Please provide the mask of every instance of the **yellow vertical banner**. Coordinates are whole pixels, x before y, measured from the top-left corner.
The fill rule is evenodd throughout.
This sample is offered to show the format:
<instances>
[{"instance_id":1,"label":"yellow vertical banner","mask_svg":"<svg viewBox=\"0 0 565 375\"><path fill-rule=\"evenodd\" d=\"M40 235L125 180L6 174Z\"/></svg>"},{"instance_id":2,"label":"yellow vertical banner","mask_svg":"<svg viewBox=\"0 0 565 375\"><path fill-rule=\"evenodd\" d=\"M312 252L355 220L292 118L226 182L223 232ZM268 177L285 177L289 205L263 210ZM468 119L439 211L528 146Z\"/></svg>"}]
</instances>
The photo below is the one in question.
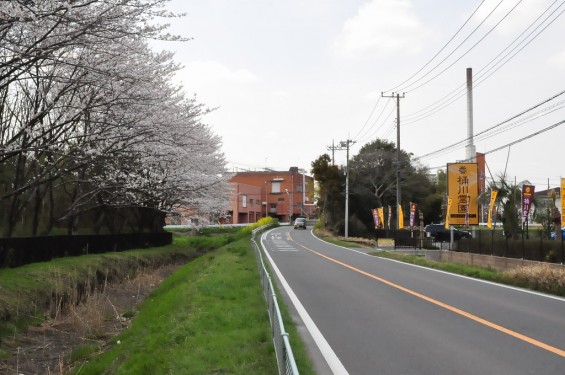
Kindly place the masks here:
<instances>
[{"instance_id":1,"label":"yellow vertical banner","mask_svg":"<svg viewBox=\"0 0 565 375\"><path fill-rule=\"evenodd\" d=\"M561 196L560 194L561 202L561 227L564 228L565 226L565 196L564 198L565 190L565 178L561 178Z\"/></svg>"},{"instance_id":2,"label":"yellow vertical banner","mask_svg":"<svg viewBox=\"0 0 565 375\"><path fill-rule=\"evenodd\" d=\"M385 228L384 213L383 207L379 207L381 208L377 208L378 216L380 220L381 226L382 224L383 229Z\"/></svg>"},{"instance_id":3,"label":"yellow vertical banner","mask_svg":"<svg viewBox=\"0 0 565 375\"><path fill-rule=\"evenodd\" d=\"M490 229L492 229L492 214L495 203L495 202L497 195L498 192L495 190L491 190L491 195L490 199L488 216L487 227Z\"/></svg>"},{"instance_id":4,"label":"yellow vertical banner","mask_svg":"<svg viewBox=\"0 0 565 375\"><path fill-rule=\"evenodd\" d=\"M448 229L449 229L450 221L450 217L449 213L451 209L452 203L452 198L448 196L448 202L446 214L445 221L445 228Z\"/></svg>"},{"instance_id":5,"label":"yellow vertical banner","mask_svg":"<svg viewBox=\"0 0 565 375\"><path fill-rule=\"evenodd\" d=\"M479 225L478 186L478 168L477 163L447 163L447 190L448 196L454 200L452 205L448 211L449 221L452 225Z\"/></svg>"},{"instance_id":6,"label":"yellow vertical banner","mask_svg":"<svg viewBox=\"0 0 565 375\"><path fill-rule=\"evenodd\" d=\"M399 204L397 205L398 215L398 224L397 228L400 229L402 229L404 226L404 217L401 205Z\"/></svg>"}]
</instances>

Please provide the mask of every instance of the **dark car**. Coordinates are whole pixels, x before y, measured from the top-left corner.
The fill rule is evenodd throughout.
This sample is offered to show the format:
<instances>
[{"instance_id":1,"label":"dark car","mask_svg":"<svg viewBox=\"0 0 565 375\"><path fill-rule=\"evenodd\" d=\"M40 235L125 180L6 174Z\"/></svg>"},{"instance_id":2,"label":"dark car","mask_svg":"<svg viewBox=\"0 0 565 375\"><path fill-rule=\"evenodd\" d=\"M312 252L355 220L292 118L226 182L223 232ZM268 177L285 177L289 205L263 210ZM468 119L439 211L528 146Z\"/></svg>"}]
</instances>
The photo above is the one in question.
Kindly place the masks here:
<instances>
[{"instance_id":1,"label":"dark car","mask_svg":"<svg viewBox=\"0 0 565 375\"><path fill-rule=\"evenodd\" d=\"M303 229L307 229L307 225L306 220L305 218L296 218L294 222L294 229L302 228Z\"/></svg>"},{"instance_id":2,"label":"dark car","mask_svg":"<svg viewBox=\"0 0 565 375\"><path fill-rule=\"evenodd\" d=\"M446 242L450 241L450 235L451 237L450 230L445 228L445 224L429 224L424 229L427 237L431 237L435 242ZM471 233L457 229L453 229L454 235L454 240L458 240L462 238L472 238Z\"/></svg>"}]
</instances>

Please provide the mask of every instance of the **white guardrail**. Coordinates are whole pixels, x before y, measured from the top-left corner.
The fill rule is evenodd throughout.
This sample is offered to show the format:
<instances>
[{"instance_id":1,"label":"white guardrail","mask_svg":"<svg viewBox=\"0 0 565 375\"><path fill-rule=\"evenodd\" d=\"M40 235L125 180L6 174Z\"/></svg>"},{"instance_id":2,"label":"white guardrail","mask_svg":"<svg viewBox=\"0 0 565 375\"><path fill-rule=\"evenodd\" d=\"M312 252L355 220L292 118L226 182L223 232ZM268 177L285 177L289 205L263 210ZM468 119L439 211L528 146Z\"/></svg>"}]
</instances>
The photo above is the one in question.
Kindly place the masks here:
<instances>
[{"instance_id":1,"label":"white guardrail","mask_svg":"<svg viewBox=\"0 0 565 375\"><path fill-rule=\"evenodd\" d=\"M257 260L259 267L264 297L267 301L269 318L272 329L271 331L280 375L284 374L289 375L297 375L299 374L289 340L289 336L284 327L283 322L272 281L264 263L261 248L256 242L255 237L270 226L263 226L252 231L252 241Z\"/></svg>"}]
</instances>

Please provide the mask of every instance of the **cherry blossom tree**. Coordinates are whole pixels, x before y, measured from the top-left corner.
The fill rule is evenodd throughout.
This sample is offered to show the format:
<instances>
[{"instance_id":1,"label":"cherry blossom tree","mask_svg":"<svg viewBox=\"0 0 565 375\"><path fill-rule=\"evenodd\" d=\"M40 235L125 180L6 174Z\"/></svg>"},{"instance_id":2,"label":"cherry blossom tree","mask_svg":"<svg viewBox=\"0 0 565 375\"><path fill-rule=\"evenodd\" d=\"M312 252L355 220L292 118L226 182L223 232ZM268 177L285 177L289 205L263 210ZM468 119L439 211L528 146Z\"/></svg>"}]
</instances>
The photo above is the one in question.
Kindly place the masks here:
<instances>
[{"instance_id":1,"label":"cherry blossom tree","mask_svg":"<svg viewBox=\"0 0 565 375\"><path fill-rule=\"evenodd\" d=\"M89 214L91 222L112 222L108 216L117 214L116 208L143 208L163 213L181 205L189 206L195 214L226 208L227 177L220 139L201 120L209 111L194 98L187 98L181 88L172 84L173 75L180 67L173 62L171 53L151 51L146 44L148 38L180 39L165 33L166 28L154 22L156 17L174 17L162 8L167 1L147 0L127 0L27 1L21 0L0 2L0 121L0 207L3 213L2 229L5 236L12 235L18 223L24 222L33 235L47 233L65 221L68 233L73 233L81 226L80 219Z\"/></svg>"}]
</instances>

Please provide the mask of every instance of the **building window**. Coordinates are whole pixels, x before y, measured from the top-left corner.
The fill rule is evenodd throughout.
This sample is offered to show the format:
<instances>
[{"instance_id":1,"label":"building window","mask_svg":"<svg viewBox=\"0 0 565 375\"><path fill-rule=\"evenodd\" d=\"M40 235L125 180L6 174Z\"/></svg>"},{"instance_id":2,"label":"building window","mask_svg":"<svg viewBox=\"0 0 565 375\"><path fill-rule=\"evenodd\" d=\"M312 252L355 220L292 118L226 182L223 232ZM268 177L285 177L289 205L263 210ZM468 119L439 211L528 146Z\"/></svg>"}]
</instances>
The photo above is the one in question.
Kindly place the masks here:
<instances>
[{"instance_id":1,"label":"building window","mask_svg":"<svg viewBox=\"0 0 565 375\"><path fill-rule=\"evenodd\" d=\"M254 199L251 199L250 197L249 202L252 207L254 204Z\"/></svg>"},{"instance_id":2,"label":"building window","mask_svg":"<svg viewBox=\"0 0 565 375\"><path fill-rule=\"evenodd\" d=\"M303 190L302 188L304 187L301 185L296 185L295 187L295 191L300 192L304 191Z\"/></svg>"},{"instance_id":3,"label":"building window","mask_svg":"<svg viewBox=\"0 0 565 375\"><path fill-rule=\"evenodd\" d=\"M279 197L278 200L280 202L284 202L285 200L285 198L283 197Z\"/></svg>"},{"instance_id":4,"label":"building window","mask_svg":"<svg viewBox=\"0 0 565 375\"><path fill-rule=\"evenodd\" d=\"M242 195L242 207L247 207L247 195Z\"/></svg>"},{"instance_id":5,"label":"building window","mask_svg":"<svg viewBox=\"0 0 565 375\"><path fill-rule=\"evenodd\" d=\"M280 193L281 191L281 182L272 182L271 187L272 187L271 192L272 193Z\"/></svg>"}]
</instances>

